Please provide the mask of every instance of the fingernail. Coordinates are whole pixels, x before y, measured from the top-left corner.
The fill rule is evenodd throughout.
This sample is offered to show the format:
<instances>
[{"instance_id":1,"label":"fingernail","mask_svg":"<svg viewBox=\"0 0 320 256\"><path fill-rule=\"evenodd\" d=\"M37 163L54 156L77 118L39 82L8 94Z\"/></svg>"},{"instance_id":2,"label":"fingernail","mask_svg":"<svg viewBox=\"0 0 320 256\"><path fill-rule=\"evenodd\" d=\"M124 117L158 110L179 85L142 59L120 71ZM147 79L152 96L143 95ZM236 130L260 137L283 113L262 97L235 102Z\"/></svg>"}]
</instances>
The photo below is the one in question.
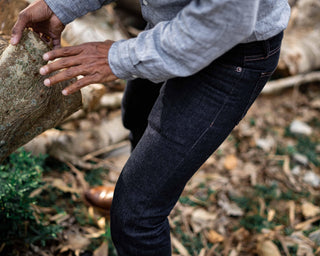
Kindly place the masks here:
<instances>
[{"instance_id":1,"label":"fingernail","mask_svg":"<svg viewBox=\"0 0 320 256\"><path fill-rule=\"evenodd\" d=\"M43 56L43 58L46 62L47 61L49 60L49 56L46 52Z\"/></svg>"},{"instance_id":2,"label":"fingernail","mask_svg":"<svg viewBox=\"0 0 320 256\"><path fill-rule=\"evenodd\" d=\"M16 45L18 42L17 38L16 37L12 37L10 41L10 42L12 45Z\"/></svg>"},{"instance_id":3,"label":"fingernail","mask_svg":"<svg viewBox=\"0 0 320 256\"><path fill-rule=\"evenodd\" d=\"M47 71L47 68L45 67L41 67L39 72L40 72L41 75L46 75Z\"/></svg>"},{"instance_id":4,"label":"fingernail","mask_svg":"<svg viewBox=\"0 0 320 256\"><path fill-rule=\"evenodd\" d=\"M63 90L62 93L63 95L67 96L68 95L68 91L67 90Z\"/></svg>"},{"instance_id":5,"label":"fingernail","mask_svg":"<svg viewBox=\"0 0 320 256\"><path fill-rule=\"evenodd\" d=\"M46 86L50 86L50 80L49 79L45 79L44 82L45 87Z\"/></svg>"}]
</instances>

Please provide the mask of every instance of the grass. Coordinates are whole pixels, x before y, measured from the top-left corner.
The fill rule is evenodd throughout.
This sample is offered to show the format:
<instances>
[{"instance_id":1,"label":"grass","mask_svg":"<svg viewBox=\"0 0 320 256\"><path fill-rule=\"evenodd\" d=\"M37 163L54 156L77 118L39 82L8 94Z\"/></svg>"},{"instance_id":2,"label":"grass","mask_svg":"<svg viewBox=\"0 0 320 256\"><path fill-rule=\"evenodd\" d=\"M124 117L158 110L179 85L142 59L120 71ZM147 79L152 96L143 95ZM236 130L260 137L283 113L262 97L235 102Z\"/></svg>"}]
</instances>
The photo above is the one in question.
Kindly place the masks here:
<instances>
[{"instance_id":1,"label":"grass","mask_svg":"<svg viewBox=\"0 0 320 256\"><path fill-rule=\"evenodd\" d=\"M32 192L44 185L42 179L43 167L45 156L34 157L30 154L21 149L11 155L0 167L0 234L0 244L5 244L4 252L9 251L18 244L22 247L28 247L28 244L39 244L43 246L49 241L56 238L61 229L58 225L44 225L45 217L37 214L32 206L38 203L36 198L30 196Z\"/></svg>"}]
</instances>

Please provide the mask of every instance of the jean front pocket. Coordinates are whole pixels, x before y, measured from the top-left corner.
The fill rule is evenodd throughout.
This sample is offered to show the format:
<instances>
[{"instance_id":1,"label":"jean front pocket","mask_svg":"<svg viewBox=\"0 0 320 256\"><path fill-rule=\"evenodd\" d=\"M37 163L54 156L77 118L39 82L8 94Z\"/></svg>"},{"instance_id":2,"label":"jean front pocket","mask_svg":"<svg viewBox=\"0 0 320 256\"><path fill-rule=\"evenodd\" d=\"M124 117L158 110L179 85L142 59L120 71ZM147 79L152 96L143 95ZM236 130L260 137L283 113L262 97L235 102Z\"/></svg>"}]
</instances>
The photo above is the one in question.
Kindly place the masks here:
<instances>
[{"instance_id":1,"label":"jean front pocket","mask_svg":"<svg viewBox=\"0 0 320 256\"><path fill-rule=\"evenodd\" d=\"M273 73L274 72L262 72L261 71L260 76L257 80L253 89L250 96L246 99L248 99L246 105L246 106L240 120L244 117L251 106L259 95L270 78Z\"/></svg>"}]
</instances>

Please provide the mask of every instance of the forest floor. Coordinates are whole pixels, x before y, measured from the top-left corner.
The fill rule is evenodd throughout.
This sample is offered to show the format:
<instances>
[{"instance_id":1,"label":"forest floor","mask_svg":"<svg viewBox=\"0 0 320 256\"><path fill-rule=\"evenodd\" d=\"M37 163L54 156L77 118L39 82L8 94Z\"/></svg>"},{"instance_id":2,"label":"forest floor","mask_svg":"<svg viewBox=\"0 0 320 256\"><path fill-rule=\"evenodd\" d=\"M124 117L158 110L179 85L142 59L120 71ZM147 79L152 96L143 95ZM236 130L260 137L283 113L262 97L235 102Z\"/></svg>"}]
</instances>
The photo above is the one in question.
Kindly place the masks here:
<instances>
[{"instance_id":1,"label":"forest floor","mask_svg":"<svg viewBox=\"0 0 320 256\"><path fill-rule=\"evenodd\" d=\"M245 117L216 152L205 163L188 183L181 197L169 217L172 240L173 255L193 256L226 255L260 255L264 256L291 255L320 255L320 119L320 88L318 84L309 84L268 96L260 96ZM129 156L129 145L127 141L115 155L104 156L109 163L109 169L101 168L93 170L86 170L49 158L45 162L45 171L43 175L44 185L32 194L37 197L36 214L42 216L47 221L46 225L58 225L60 229L55 239L44 244L35 244L23 249L17 247L12 251L16 255L116 255L111 239L109 225L108 214L91 207L83 200L83 191L91 186L115 184L122 167ZM7 255L5 244L0 255ZM119 115L119 109L112 112Z\"/></svg>"},{"instance_id":2,"label":"forest floor","mask_svg":"<svg viewBox=\"0 0 320 256\"><path fill-rule=\"evenodd\" d=\"M261 95L245 117L216 152L208 159L188 183L179 200L169 217L171 232L173 255L192 256L211 256L215 255L232 256L249 256L258 255L265 256L292 255L303 256L320 255L320 102L320 84L306 84L296 88L291 88L272 95ZM99 155L94 159L108 164L108 168L101 168L90 170L48 157L44 161L43 185L31 193L37 202L32 205L34 217L44 225L57 227L54 239L45 241L38 237L38 242L29 244L21 243L0 243L0 255L34 255L49 256L53 255L110 256L117 255L111 240L108 215L88 205L83 198L83 192L90 187L98 185L114 185L129 155L130 147L127 139L113 153ZM96 113L89 113L86 119L96 124L101 116L111 115L115 116L120 115L120 108L111 111L103 109ZM25 229L29 228L26 222Z\"/></svg>"}]
</instances>

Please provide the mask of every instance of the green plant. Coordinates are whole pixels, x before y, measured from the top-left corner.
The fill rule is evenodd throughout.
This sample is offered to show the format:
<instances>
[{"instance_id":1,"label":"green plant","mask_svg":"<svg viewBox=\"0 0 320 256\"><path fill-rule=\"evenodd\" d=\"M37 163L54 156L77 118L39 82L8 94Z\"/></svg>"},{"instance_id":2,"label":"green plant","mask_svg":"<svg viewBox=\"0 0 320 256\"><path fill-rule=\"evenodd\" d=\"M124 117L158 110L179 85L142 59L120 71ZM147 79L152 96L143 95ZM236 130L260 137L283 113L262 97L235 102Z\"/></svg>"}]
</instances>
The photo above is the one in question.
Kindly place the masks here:
<instances>
[{"instance_id":1,"label":"green plant","mask_svg":"<svg viewBox=\"0 0 320 256\"><path fill-rule=\"evenodd\" d=\"M15 153L11 154L0 167L0 234L0 244L11 245L22 242L28 244L39 242L43 245L45 244L46 240L56 237L56 233L60 230L58 226L45 226L41 224L42 220L40 216L36 220L34 209L32 206L37 203L36 199L30 196L31 193L43 185L42 179L43 165L45 158L44 156L35 157L21 149Z\"/></svg>"},{"instance_id":2,"label":"green plant","mask_svg":"<svg viewBox=\"0 0 320 256\"><path fill-rule=\"evenodd\" d=\"M104 184L102 183L103 179L102 177L104 173L108 173L106 172L108 171L102 168L98 168L98 169L91 170L91 171L86 173L85 175L85 179L89 184L91 186L95 186Z\"/></svg>"},{"instance_id":3,"label":"green plant","mask_svg":"<svg viewBox=\"0 0 320 256\"><path fill-rule=\"evenodd\" d=\"M274 225L274 224L267 221L267 219L257 214L253 214L255 215L248 215L241 219L240 221L240 225L244 227L245 229L258 232L260 233L264 228L269 229L273 227Z\"/></svg>"}]
</instances>

